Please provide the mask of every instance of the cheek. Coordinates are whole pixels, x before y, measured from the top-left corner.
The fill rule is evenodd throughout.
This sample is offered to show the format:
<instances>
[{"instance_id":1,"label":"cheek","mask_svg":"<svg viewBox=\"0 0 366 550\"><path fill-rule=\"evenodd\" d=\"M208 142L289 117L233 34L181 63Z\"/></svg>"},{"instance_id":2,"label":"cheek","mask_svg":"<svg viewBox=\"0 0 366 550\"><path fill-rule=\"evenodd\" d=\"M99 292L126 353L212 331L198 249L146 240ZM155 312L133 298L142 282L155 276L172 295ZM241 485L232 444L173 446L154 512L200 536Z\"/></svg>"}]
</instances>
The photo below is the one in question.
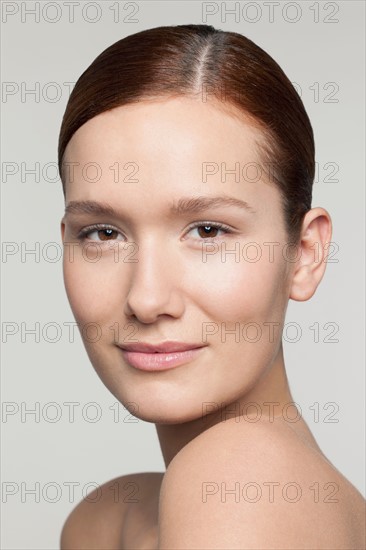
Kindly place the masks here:
<instances>
[{"instance_id":1,"label":"cheek","mask_svg":"<svg viewBox=\"0 0 366 550\"><path fill-rule=\"evenodd\" d=\"M284 261L276 257L273 262L269 262L269 256L263 251L262 255L258 254L258 261L252 261L256 256L255 249L246 255L236 257L232 254L219 254L215 257L211 257L207 262L201 266L199 279L196 280L196 294L198 303L202 304L209 317L219 320L260 320L265 321L282 315L286 297L284 288L286 271Z\"/></svg>"},{"instance_id":2,"label":"cheek","mask_svg":"<svg viewBox=\"0 0 366 550\"><path fill-rule=\"evenodd\" d=\"M125 290L122 282L126 279L118 274L117 264L101 259L95 262L84 258L75 254L74 261L70 261L64 257L63 266L63 270L65 287L72 311L77 321L81 323L96 322L101 324L110 319L114 311L118 311L121 317L123 306L123 298Z\"/></svg>"}]
</instances>

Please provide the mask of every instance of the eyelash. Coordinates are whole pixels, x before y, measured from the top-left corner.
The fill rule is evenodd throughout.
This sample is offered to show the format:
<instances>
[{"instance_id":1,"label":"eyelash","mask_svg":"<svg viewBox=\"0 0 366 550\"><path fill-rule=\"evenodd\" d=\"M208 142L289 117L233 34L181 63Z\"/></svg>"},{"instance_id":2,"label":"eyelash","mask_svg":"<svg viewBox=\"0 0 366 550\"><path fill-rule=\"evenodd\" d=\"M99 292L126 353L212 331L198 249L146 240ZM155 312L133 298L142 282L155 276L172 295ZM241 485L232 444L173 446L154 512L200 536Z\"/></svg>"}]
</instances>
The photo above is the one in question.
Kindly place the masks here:
<instances>
[{"instance_id":1,"label":"eyelash","mask_svg":"<svg viewBox=\"0 0 366 550\"><path fill-rule=\"evenodd\" d=\"M81 230L77 236L79 240L83 241L87 240L87 236L94 231L110 229L119 233L119 232L115 227L105 224L95 224L85 228ZM217 229L225 231L225 234L232 234L233 232L230 227L225 224L207 221L200 222L196 222L187 228L187 232L198 227L202 227L209 226L210 228ZM211 242L215 241L219 237L209 237L205 238L194 239L203 242L207 241ZM117 239L112 239L104 241L94 241L91 239L92 242L98 242L102 244L109 242L112 242Z\"/></svg>"}]
</instances>

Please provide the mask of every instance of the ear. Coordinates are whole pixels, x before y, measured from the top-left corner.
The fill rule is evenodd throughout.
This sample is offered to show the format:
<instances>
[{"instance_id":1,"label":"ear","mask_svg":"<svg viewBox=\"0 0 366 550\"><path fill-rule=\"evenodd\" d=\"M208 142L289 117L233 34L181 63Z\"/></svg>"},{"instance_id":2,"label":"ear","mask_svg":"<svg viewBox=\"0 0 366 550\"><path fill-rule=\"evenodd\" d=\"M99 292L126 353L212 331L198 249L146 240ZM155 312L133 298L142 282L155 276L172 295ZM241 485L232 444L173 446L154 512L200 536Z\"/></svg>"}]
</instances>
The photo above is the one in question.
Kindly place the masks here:
<instances>
[{"instance_id":1,"label":"ear","mask_svg":"<svg viewBox=\"0 0 366 550\"><path fill-rule=\"evenodd\" d=\"M289 298L298 301L305 301L311 298L323 277L326 267L328 244L331 240L332 232L332 222L329 214L324 208L316 207L307 212L303 221L298 254L299 258L294 266Z\"/></svg>"},{"instance_id":2,"label":"ear","mask_svg":"<svg viewBox=\"0 0 366 550\"><path fill-rule=\"evenodd\" d=\"M64 239L65 227L64 218L62 218L60 224L61 233L62 243L64 243Z\"/></svg>"}]
</instances>

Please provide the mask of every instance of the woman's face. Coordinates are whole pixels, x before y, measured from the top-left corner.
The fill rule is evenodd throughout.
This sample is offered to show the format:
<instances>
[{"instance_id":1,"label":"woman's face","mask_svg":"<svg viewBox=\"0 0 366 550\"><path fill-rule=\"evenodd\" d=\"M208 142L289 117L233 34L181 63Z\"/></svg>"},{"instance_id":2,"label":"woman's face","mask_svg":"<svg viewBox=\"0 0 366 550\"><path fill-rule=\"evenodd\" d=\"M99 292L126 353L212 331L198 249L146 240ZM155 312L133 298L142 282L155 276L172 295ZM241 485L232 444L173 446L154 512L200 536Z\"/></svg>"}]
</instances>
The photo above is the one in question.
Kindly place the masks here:
<instances>
[{"instance_id":1,"label":"woman's face","mask_svg":"<svg viewBox=\"0 0 366 550\"><path fill-rule=\"evenodd\" d=\"M281 331L289 298L293 263L286 260L286 235L279 192L273 183L265 183L254 139L260 139L259 131L219 109L212 103L180 97L119 107L96 116L78 129L67 146L65 160L69 174L66 183L66 205L72 205L61 223L64 246L64 276L66 291L89 357L100 378L118 400L138 417L156 423L180 423L201 417L208 403L222 405L242 399L274 362L281 349ZM160 344L169 341L203 346L184 364L163 370L145 371L130 364L118 344L143 343ZM74 206L78 201L91 201L111 208L110 214ZM208 201L221 196L247 202L248 208L233 204ZM87 236L81 237L79 232L95 224L106 224L107 230L90 228ZM180 209L169 209L180 201ZM198 197L205 200L200 204L194 202Z\"/></svg>"}]
</instances>

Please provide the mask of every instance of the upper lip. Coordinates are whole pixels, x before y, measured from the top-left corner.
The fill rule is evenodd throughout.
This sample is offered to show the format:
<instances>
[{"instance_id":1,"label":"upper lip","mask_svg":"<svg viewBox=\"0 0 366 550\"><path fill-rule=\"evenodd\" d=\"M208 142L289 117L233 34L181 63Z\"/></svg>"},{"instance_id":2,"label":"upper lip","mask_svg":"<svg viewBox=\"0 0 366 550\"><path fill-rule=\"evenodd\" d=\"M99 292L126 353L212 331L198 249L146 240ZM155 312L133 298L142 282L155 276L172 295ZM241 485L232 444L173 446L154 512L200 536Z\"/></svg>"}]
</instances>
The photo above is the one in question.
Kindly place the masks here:
<instances>
[{"instance_id":1,"label":"upper lip","mask_svg":"<svg viewBox=\"0 0 366 550\"><path fill-rule=\"evenodd\" d=\"M127 343L119 344L119 347L123 349L128 351L139 352L152 353L156 352L163 353L176 352L189 350L202 347L205 345L201 343L199 344L179 342L167 341L162 343L152 344L143 342L133 343Z\"/></svg>"}]
</instances>

